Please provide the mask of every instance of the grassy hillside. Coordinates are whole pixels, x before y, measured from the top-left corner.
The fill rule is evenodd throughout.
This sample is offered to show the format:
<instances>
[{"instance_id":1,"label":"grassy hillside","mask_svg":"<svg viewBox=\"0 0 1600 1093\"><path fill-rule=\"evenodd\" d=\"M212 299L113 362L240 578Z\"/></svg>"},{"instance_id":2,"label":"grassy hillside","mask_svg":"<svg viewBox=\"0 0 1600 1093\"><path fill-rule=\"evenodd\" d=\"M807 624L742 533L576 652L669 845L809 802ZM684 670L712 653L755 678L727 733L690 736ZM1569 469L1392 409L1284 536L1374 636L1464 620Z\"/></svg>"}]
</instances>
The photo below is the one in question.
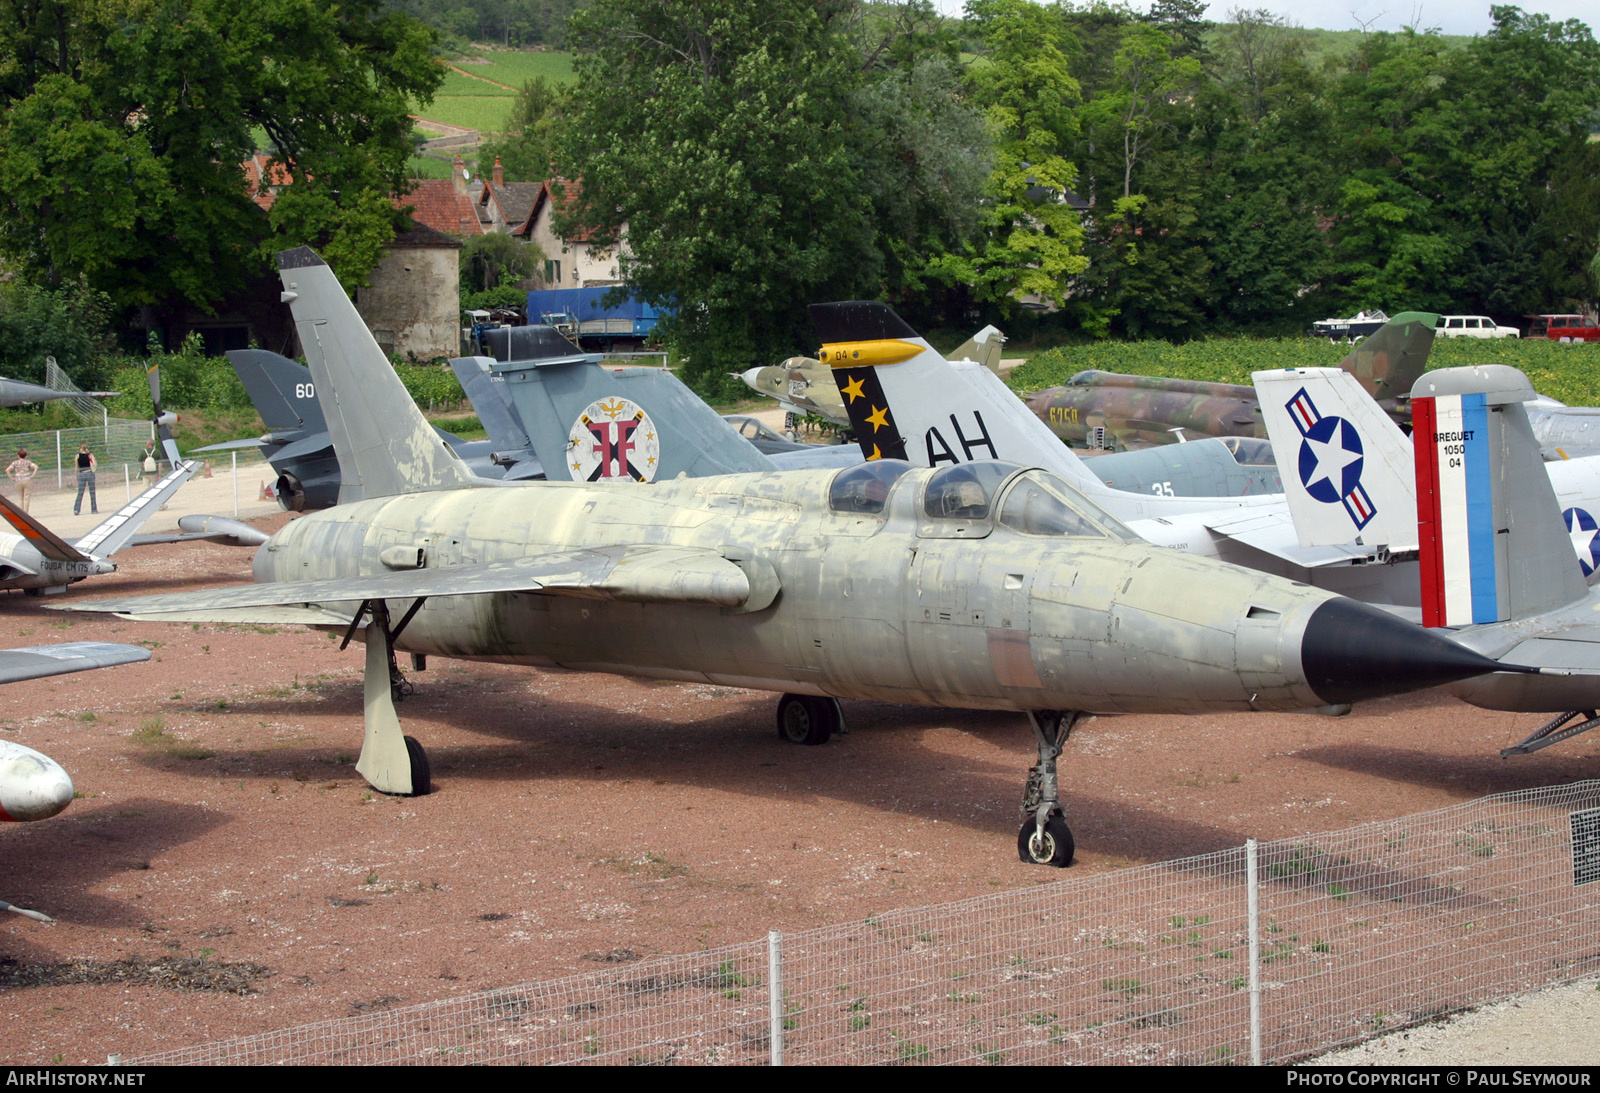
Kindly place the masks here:
<instances>
[{"instance_id":1,"label":"grassy hillside","mask_svg":"<svg viewBox=\"0 0 1600 1093\"><path fill-rule=\"evenodd\" d=\"M445 63L451 66L438 93L428 106L412 108L418 116L452 125L476 129L487 133L502 131L518 91L525 82L539 76L560 84L573 80L572 55L566 53L523 51L484 50L476 54L451 59Z\"/></svg>"}]
</instances>

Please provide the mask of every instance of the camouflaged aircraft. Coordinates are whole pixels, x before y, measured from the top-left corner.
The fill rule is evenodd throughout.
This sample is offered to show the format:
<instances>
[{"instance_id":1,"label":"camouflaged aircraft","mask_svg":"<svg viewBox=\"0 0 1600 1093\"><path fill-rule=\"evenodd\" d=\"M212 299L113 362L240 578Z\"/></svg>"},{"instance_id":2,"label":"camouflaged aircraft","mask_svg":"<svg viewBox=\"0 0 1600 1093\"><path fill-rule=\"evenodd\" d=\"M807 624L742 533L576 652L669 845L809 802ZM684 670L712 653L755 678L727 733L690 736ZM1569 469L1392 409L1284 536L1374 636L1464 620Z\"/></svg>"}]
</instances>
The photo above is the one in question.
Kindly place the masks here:
<instances>
[{"instance_id":1,"label":"camouflaged aircraft","mask_svg":"<svg viewBox=\"0 0 1600 1093\"><path fill-rule=\"evenodd\" d=\"M750 388L760 394L776 399L785 410L798 416L813 415L837 426L848 427L851 423L829 369L814 358L797 356L785 360L778 365L750 369L737 375ZM985 327L949 355L951 360L972 360L998 375L1005 336L991 325Z\"/></svg>"},{"instance_id":2,"label":"camouflaged aircraft","mask_svg":"<svg viewBox=\"0 0 1600 1093\"><path fill-rule=\"evenodd\" d=\"M1266 437L1254 391L1250 386L1089 370L1074 375L1066 385L1046 389L1024 397L1029 407L1062 440L1074 446L1116 451L1137 449L1189 439L1230 436ZM1400 420L1406 420L1404 397L1425 367L1432 344L1436 314L1409 311L1390 320L1381 330L1359 343L1337 366L1358 376L1366 390Z\"/></svg>"},{"instance_id":3,"label":"camouflaged aircraft","mask_svg":"<svg viewBox=\"0 0 1600 1093\"><path fill-rule=\"evenodd\" d=\"M1057 756L1082 712L1184 712L1306 709L1423 687L1497 666L1409 623L1318 589L1148 546L1056 475L999 461L920 470L894 460L841 469L734 474L620 486L581 481L484 488L426 425L363 325L329 321L354 309L325 264L306 247L279 255L280 276L317 384L330 392L328 424L343 476L364 499L293 520L256 554L254 586L96 602L91 608L142 620L301 623L365 640L365 737L357 769L382 792L426 792L430 773L422 747L403 735L394 707L395 650L410 651L418 668L429 654L775 690L779 735L798 744L821 744L842 721L837 699L852 698L1026 712L1034 728L1039 759L1027 779L1017 850L1024 861L1068 865L1074 848L1058 795Z\"/></svg>"}]
</instances>

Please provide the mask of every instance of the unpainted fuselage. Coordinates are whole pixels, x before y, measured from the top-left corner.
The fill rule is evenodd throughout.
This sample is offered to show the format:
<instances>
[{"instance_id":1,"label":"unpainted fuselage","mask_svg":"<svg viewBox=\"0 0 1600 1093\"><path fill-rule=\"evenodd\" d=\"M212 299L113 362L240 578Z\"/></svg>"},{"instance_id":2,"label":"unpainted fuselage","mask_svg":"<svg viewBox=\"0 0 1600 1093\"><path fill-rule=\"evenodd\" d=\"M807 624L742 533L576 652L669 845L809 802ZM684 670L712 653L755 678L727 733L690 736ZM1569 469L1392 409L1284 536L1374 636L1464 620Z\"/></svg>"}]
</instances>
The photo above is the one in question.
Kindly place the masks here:
<instances>
[{"instance_id":1,"label":"unpainted fuselage","mask_svg":"<svg viewBox=\"0 0 1600 1093\"><path fill-rule=\"evenodd\" d=\"M1110 520L1084 534L1027 534L989 519L930 518L922 495L931 471L914 469L896 482L881 515L833 510L828 499L834 471L748 474L620 487L554 483L517 490L454 490L359 502L294 520L256 555L257 581L303 580L385 572L380 555L394 547L420 547L428 568L509 560L547 552L642 543L710 548L751 573L752 599L742 608L642 603L518 592L430 599L395 641L396 648L422 653L607 671L809 694L980 708L1163 712L1303 708L1328 702L1307 684L1300 649L1308 620L1329 595L1252 571L1200 561L1135 541ZM1027 480L1055 479L1034 470L1008 479L996 492L994 512ZM397 601L390 610L397 619L409 604Z\"/></svg>"},{"instance_id":2,"label":"unpainted fuselage","mask_svg":"<svg viewBox=\"0 0 1600 1093\"><path fill-rule=\"evenodd\" d=\"M80 560L60 560L46 557L20 535L0 531L0 589L27 590L59 589L88 577L115 571L115 564L108 560L88 556Z\"/></svg>"}]
</instances>

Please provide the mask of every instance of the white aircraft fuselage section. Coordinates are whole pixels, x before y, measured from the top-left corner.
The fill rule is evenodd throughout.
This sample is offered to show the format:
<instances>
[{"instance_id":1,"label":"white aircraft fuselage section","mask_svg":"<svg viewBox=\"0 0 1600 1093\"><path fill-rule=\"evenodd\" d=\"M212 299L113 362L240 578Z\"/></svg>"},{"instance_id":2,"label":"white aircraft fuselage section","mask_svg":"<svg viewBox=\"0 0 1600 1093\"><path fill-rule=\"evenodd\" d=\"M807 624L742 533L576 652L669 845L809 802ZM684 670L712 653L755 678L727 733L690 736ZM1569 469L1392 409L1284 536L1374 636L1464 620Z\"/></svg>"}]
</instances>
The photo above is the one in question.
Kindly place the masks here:
<instances>
[{"instance_id":1,"label":"white aircraft fuselage section","mask_svg":"<svg viewBox=\"0 0 1600 1093\"><path fill-rule=\"evenodd\" d=\"M1307 620L1329 595L1262 574L1201 561L1139 543L1116 526L1084 527L1085 534L1025 534L990 519L929 518L923 492L935 472L915 469L896 482L882 514L833 511L828 504L833 471L747 474L623 487L552 483L521 490L445 490L357 503L295 520L256 556L257 581L294 581L383 573L385 551L420 549L427 569L487 563L578 549L650 544L714 550L753 574L753 584L769 573L778 590L772 603L743 607L625 602L572 593L495 593L431 598L395 640L398 650L633 674L800 693L978 708L1120 711L1298 709L1324 702L1305 681L1299 648ZM992 514L1026 481L1044 474L1030 471L996 487ZM1149 683L1153 675L1172 682L1159 697ZM397 618L411 604L396 600L390 606Z\"/></svg>"}]
</instances>

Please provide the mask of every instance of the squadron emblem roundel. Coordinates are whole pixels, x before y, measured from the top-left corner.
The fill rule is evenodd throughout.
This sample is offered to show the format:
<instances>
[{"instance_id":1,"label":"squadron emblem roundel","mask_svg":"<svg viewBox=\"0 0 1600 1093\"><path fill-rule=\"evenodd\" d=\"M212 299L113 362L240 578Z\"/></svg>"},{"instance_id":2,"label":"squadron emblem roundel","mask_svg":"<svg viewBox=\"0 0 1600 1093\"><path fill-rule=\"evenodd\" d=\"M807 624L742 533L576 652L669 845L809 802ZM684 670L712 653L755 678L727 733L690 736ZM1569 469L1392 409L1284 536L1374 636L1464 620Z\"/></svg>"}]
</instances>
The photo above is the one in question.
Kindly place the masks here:
<instances>
[{"instance_id":1,"label":"squadron emblem roundel","mask_svg":"<svg viewBox=\"0 0 1600 1093\"><path fill-rule=\"evenodd\" d=\"M642 407L627 398L611 397L594 401L581 414L569 433L568 468L574 481L628 480L645 482L654 481L660 462L660 439L654 423Z\"/></svg>"}]
</instances>

